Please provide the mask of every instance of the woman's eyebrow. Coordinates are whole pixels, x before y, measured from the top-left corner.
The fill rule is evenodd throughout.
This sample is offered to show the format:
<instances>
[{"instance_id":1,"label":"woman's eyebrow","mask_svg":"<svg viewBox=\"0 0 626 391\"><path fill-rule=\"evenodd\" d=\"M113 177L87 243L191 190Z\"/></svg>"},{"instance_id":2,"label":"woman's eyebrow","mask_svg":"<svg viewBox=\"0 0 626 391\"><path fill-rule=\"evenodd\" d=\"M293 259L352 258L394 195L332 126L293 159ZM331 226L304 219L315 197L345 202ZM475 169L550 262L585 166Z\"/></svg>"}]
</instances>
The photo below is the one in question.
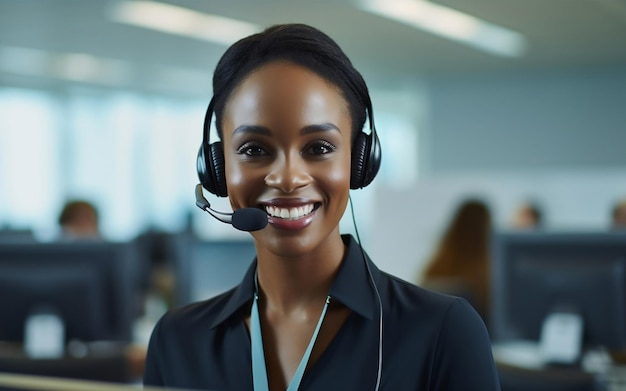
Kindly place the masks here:
<instances>
[{"instance_id":1,"label":"woman's eyebrow","mask_svg":"<svg viewBox=\"0 0 626 391\"><path fill-rule=\"evenodd\" d=\"M333 131L333 130L338 132L341 133L341 130L335 125L331 123L323 123L321 124L314 124L303 127L300 131L300 135L304 135L317 132L324 132Z\"/></svg>"},{"instance_id":2,"label":"woman's eyebrow","mask_svg":"<svg viewBox=\"0 0 626 391\"><path fill-rule=\"evenodd\" d=\"M300 129L300 134L303 135L319 132L337 131L337 132L341 133L341 130L335 125L331 123L323 123L321 124L316 124L308 125ZM233 135L241 133L249 133L261 135L266 136L271 136L271 131L266 127L258 125L241 125L234 129Z\"/></svg>"},{"instance_id":3,"label":"woman's eyebrow","mask_svg":"<svg viewBox=\"0 0 626 391\"><path fill-rule=\"evenodd\" d=\"M270 136L271 134L270 130L267 127L255 125L242 125L238 127L233 131L233 135L240 133L250 133L267 136Z\"/></svg>"}]
</instances>

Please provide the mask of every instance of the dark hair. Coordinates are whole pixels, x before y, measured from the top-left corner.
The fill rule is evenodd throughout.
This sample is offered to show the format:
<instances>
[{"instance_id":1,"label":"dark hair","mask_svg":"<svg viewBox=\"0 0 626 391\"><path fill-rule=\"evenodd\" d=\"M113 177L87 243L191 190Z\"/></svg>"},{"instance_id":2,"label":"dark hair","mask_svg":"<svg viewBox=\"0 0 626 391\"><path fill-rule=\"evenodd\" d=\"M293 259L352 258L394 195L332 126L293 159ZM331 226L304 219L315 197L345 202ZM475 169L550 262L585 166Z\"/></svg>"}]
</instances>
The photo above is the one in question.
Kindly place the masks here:
<instances>
[{"instance_id":1,"label":"dark hair","mask_svg":"<svg viewBox=\"0 0 626 391\"><path fill-rule=\"evenodd\" d=\"M222 136L221 122L225 105L232 92L248 74L268 63L277 60L286 60L307 68L337 87L348 103L352 122L352 131L353 139L363 127L366 119L366 110L370 110L371 103L367 86L361 74L356 70L347 56L333 39L319 30L304 24L284 24L272 26L260 33L249 36L240 40L227 49L216 66L213 77L213 89L215 104L216 127L219 135Z\"/></svg>"},{"instance_id":2,"label":"dark hair","mask_svg":"<svg viewBox=\"0 0 626 391\"><path fill-rule=\"evenodd\" d=\"M450 293L462 296L469 300L486 322L488 318L488 314L490 298L490 248L492 228L491 214L488 204L479 198L469 198L462 201L457 207L452 218L424 272L423 279L423 284L431 284L431 289L441 289L436 284L447 281L456 285Z\"/></svg>"},{"instance_id":3,"label":"dark hair","mask_svg":"<svg viewBox=\"0 0 626 391\"><path fill-rule=\"evenodd\" d=\"M543 209L538 201L528 200L520 205L519 210L523 210L530 214L534 220L534 227L538 228L543 225Z\"/></svg>"},{"instance_id":4,"label":"dark hair","mask_svg":"<svg viewBox=\"0 0 626 391\"><path fill-rule=\"evenodd\" d=\"M618 225L620 224L619 220L622 213L626 214L626 198L625 198L615 202L612 209L612 217L613 223L614 225Z\"/></svg>"},{"instance_id":5,"label":"dark hair","mask_svg":"<svg viewBox=\"0 0 626 391\"><path fill-rule=\"evenodd\" d=\"M530 204L529 206L528 204L528 210L534 218L536 222L536 225L539 226L542 224L542 211L540 207L538 205L534 204Z\"/></svg>"},{"instance_id":6,"label":"dark hair","mask_svg":"<svg viewBox=\"0 0 626 391\"><path fill-rule=\"evenodd\" d=\"M467 254L469 252L482 255L478 258L485 256L489 251L489 245L491 230L491 214L486 202L473 198L465 200L459 204L445 234L442 245L445 246L452 246L461 250L460 252L465 252L469 261L473 258L473 254Z\"/></svg>"},{"instance_id":7,"label":"dark hair","mask_svg":"<svg viewBox=\"0 0 626 391\"><path fill-rule=\"evenodd\" d=\"M58 221L61 226L66 225L72 221L85 210L88 210L92 212L96 220L98 220L98 212L96 208L93 204L88 201L84 200L69 200L64 206L59 216Z\"/></svg>"}]
</instances>

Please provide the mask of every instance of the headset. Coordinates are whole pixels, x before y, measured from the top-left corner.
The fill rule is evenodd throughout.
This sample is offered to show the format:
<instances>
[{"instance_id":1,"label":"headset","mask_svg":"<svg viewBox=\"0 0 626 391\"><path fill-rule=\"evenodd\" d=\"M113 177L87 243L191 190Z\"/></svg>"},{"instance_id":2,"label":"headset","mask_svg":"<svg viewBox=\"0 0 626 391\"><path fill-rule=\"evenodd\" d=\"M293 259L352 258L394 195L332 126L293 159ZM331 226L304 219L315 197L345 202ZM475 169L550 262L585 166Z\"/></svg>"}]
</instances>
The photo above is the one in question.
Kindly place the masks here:
<instances>
[{"instance_id":1,"label":"headset","mask_svg":"<svg viewBox=\"0 0 626 391\"><path fill-rule=\"evenodd\" d=\"M203 139L197 155L197 169L198 177L203 188L216 196L223 197L228 196L226 181L223 145L221 141L210 143L210 128L215 106L215 96L213 96L206 111L203 128ZM379 170L381 162L381 147L374 123L371 101L369 95L365 99L370 129L369 133L360 131L353 142L352 150L351 165L350 188L355 189L364 188L372 182Z\"/></svg>"}]
</instances>

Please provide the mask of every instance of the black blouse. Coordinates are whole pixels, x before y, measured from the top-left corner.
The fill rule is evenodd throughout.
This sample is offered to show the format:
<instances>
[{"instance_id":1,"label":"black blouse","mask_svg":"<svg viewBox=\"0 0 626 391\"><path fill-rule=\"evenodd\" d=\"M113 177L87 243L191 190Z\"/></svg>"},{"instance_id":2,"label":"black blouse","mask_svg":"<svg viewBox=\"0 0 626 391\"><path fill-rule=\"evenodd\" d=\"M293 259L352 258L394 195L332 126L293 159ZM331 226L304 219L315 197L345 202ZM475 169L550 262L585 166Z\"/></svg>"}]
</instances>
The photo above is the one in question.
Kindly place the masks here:
<instances>
[{"instance_id":1,"label":"black blouse","mask_svg":"<svg viewBox=\"0 0 626 391\"><path fill-rule=\"evenodd\" d=\"M397 391L414 390L483 391L500 390L499 383L488 334L481 318L465 300L428 291L381 271L365 255L381 298L383 314L383 345L381 390ZM243 280L237 287L214 298L170 311L161 318L153 331L148 350L144 379L144 385L222 391L253 390L250 341L244 318L249 313L254 290L255 260ZM343 238L349 249L329 294L353 311L324 353L304 374L300 390L331 390L354 391L374 390L378 372L378 363L380 306L365 265L362 250L350 235Z\"/></svg>"}]
</instances>

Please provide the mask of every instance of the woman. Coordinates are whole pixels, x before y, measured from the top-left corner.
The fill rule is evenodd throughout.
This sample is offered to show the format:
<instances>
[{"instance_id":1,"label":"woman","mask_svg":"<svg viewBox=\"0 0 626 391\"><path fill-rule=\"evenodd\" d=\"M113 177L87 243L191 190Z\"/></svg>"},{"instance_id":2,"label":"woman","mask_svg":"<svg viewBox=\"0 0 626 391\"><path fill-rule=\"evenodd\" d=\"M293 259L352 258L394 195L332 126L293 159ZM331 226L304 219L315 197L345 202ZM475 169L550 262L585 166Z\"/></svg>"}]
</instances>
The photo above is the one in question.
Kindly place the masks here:
<instances>
[{"instance_id":1,"label":"woman","mask_svg":"<svg viewBox=\"0 0 626 391\"><path fill-rule=\"evenodd\" d=\"M216 67L213 80L214 94L207 116L209 124L213 109L221 141L208 145L205 122L205 140L199 154L199 174L204 187L218 195L227 195L234 210L247 207L260 208L267 213L269 225L253 233L257 255L241 284L224 294L165 314L154 329L148 352L144 381L148 385L215 390L498 390L499 386L486 329L476 312L464 300L432 293L379 271L352 237L340 235L339 222L346 208L350 189L366 186L376 174L380 159L366 84L336 43L320 31L305 25L278 25L239 41L229 48ZM373 135L362 132L368 113Z\"/></svg>"},{"instance_id":2,"label":"woman","mask_svg":"<svg viewBox=\"0 0 626 391\"><path fill-rule=\"evenodd\" d=\"M478 199L469 199L462 202L457 208L452 219L424 273L421 286L437 291L463 297L476 309L486 323L489 319L490 295L490 261L491 223L491 213L486 203Z\"/></svg>"}]
</instances>

